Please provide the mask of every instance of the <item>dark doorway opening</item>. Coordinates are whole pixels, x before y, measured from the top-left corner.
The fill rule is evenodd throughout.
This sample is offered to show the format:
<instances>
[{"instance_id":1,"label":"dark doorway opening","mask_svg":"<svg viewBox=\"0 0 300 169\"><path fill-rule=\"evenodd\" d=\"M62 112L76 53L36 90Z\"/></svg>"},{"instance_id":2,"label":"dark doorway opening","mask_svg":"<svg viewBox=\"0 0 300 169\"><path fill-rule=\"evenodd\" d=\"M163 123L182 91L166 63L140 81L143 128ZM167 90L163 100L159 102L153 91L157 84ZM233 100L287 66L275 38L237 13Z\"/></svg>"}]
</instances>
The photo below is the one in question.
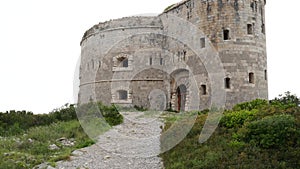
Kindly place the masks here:
<instances>
[{"instance_id":1,"label":"dark doorway opening","mask_svg":"<svg viewBox=\"0 0 300 169\"><path fill-rule=\"evenodd\" d=\"M179 86L176 91L177 95L177 110L178 112L183 111L185 110L186 96L187 89L185 85L184 86L183 84Z\"/></svg>"}]
</instances>

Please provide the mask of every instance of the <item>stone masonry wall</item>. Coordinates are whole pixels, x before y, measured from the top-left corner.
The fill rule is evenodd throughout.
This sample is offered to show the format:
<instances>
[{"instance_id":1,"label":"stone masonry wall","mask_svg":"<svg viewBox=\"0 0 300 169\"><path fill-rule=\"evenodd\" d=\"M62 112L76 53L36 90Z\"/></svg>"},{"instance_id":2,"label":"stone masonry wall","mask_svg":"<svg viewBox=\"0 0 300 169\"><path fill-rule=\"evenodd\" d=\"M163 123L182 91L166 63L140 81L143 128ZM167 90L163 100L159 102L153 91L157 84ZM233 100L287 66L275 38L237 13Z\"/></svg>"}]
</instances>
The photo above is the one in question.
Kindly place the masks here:
<instances>
[{"instance_id":1,"label":"stone masonry wall","mask_svg":"<svg viewBox=\"0 0 300 169\"><path fill-rule=\"evenodd\" d=\"M259 98L268 99L267 68L266 46L265 29L265 1L259 0L187 0L175 5L163 13L166 14L171 14L188 20L199 27L199 29L203 31L213 44L218 51L226 73L226 77L231 78L231 85L230 89L226 89L227 101L227 106L230 107L237 103ZM254 72L254 83L249 83L249 73ZM228 40L224 40L224 30L229 30L229 36ZM252 34L248 34L248 25L252 25Z\"/></svg>"},{"instance_id":2,"label":"stone masonry wall","mask_svg":"<svg viewBox=\"0 0 300 169\"><path fill-rule=\"evenodd\" d=\"M225 74L223 78L230 78L230 87L226 89L224 81L223 89L226 93L226 106L230 107L237 103L259 98L268 99L267 66L264 11L265 1L259 0L186 0L172 6L157 17L129 17L97 24L85 33L81 42L80 90L79 95L79 103L86 103L90 101L101 101L106 104L117 103L126 106L136 106L150 107L149 96L152 90L159 89L166 97L166 108L176 108L177 101L176 90L182 84L187 87L185 107L187 111L193 94L199 96L199 109L209 108L211 101L211 86L214 82L210 81L208 72L199 56L187 45L166 35L168 31L165 19L172 15L189 21L205 34L196 41L205 39L206 47L210 44L219 54ZM127 91L127 100L120 100L118 93L122 90ZM128 67L122 67L120 60L128 59ZM182 72L189 72L183 78ZM194 79L196 88L191 87L195 84L191 84ZM203 93L203 86L207 90Z\"/></svg>"}]
</instances>

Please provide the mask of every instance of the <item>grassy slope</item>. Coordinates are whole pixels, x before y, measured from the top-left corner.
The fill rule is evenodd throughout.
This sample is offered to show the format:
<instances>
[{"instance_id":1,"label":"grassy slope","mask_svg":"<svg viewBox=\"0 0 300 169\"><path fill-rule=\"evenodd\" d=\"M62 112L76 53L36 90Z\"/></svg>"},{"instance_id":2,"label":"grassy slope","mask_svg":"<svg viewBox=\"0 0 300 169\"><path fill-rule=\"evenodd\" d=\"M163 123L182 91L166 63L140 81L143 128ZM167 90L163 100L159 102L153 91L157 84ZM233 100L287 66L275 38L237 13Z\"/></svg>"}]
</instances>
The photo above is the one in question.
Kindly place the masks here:
<instances>
[{"instance_id":1,"label":"grassy slope","mask_svg":"<svg viewBox=\"0 0 300 169\"><path fill-rule=\"evenodd\" d=\"M287 106L284 104L278 105L269 105L260 101L250 103L237 106L236 110L229 111L225 113L218 127L210 139L206 142L202 144L198 143L199 135L206 120L207 114L200 114L198 117L194 126L186 138L175 147L167 152L161 155L166 169L186 169L215 168L300 168L300 142L299 135L300 123L299 107L295 106ZM166 122L166 129L172 125L172 121Z\"/></svg>"},{"instance_id":2,"label":"grassy slope","mask_svg":"<svg viewBox=\"0 0 300 169\"><path fill-rule=\"evenodd\" d=\"M48 126L35 127L28 130L25 135L20 135L1 138L0 143L0 168L31 168L37 165L46 161L54 162L60 160L64 160L68 159L71 152L76 149L90 145L94 143L83 131L78 121L76 120L66 122L62 122L54 123ZM61 145L58 139L63 137L68 138L74 138L76 142L74 146L69 147ZM49 150L48 146L52 144L56 144L61 149L57 150Z\"/></svg>"},{"instance_id":3,"label":"grassy slope","mask_svg":"<svg viewBox=\"0 0 300 169\"><path fill-rule=\"evenodd\" d=\"M89 103L89 104L78 107L76 113L73 105L55 111L47 115L34 115L25 111L19 112L14 111L0 114L0 169L18 169L31 168L37 165L45 162L49 162L55 165L55 162L61 160L68 160L72 151L81 148L94 144L95 137L107 130L112 126L117 125L123 122L123 117L118 112L114 106L105 106L100 103ZM73 146L64 146L58 139L63 137L76 142ZM53 144L57 145L61 149L55 150L49 150L49 145ZM81 115L80 122L76 119L79 112ZM101 113L103 117L98 115L98 109L101 109ZM81 125L84 124L85 129L84 131Z\"/></svg>"}]
</instances>

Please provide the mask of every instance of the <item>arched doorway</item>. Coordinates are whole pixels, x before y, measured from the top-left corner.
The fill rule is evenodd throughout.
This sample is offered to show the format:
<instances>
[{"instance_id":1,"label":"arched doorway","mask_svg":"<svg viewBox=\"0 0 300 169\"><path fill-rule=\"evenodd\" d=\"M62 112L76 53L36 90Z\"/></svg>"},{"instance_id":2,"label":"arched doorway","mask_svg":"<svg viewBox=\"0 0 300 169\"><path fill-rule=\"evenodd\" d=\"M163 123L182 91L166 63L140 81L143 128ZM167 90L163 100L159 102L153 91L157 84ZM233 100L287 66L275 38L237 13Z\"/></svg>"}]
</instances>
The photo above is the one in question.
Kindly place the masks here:
<instances>
[{"instance_id":1,"label":"arched doorway","mask_svg":"<svg viewBox=\"0 0 300 169\"><path fill-rule=\"evenodd\" d=\"M185 110L186 96L187 89L185 85L181 84L180 87L179 85L176 91L177 99L177 110L178 112L183 111Z\"/></svg>"}]
</instances>

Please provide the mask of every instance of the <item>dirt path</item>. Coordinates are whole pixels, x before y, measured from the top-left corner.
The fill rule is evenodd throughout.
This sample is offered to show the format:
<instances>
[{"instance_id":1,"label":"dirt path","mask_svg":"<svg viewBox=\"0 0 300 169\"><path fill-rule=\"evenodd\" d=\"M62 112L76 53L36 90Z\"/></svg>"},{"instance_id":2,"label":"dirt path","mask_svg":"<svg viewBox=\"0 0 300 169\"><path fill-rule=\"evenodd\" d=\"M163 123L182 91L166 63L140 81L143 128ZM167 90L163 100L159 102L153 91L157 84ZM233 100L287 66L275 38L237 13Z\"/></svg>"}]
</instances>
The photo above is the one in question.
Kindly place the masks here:
<instances>
[{"instance_id":1,"label":"dirt path","mask_svg":"<svg viewBox=\"0 0 300 169\"><path fill-rule=\"evenodd\" d=\"M124 123L114 127L110 130L99 137L99 141L94 145L75 151L70 161L63 161L57 162L56 169L75 169L79 168L98 169L155 169L164 168L161 159L157 156L160 152L160 144L159 137L160 139L161 126L163 126L163 122L155 117L145 116L143 112L130 112L128 113L122 113L124 117Z\"/></svg>"}]
</instances>

